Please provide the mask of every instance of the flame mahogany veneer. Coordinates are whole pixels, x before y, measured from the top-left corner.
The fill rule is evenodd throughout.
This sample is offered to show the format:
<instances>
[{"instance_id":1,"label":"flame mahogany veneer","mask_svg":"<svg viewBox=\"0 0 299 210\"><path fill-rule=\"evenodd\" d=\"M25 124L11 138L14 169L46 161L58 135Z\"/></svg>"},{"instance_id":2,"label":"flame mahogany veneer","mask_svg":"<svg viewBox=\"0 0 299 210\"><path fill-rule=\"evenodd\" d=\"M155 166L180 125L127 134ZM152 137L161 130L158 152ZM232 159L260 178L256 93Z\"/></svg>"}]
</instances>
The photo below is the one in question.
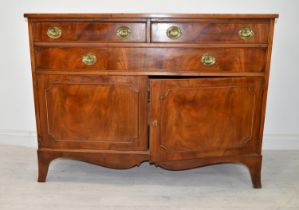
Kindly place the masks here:
<instances>
[{"instance_id":1,"label":"flame mahogany veneer","mask_svg":"<svg viewBox=\"0 0 299 210\"><path fill-rule=\"evenodd\" d=\"M30 46L38 140L38 150L39 182L45 182L50 162L57 158L70 158L112 168L123 169L134 167L146 161L169 170L182 170L220 163L241 163L248 167L254 188L261 188L262 142L274 26L276 14L111 14L25 14L29 24Z\"/></svg>"}]
</instances>

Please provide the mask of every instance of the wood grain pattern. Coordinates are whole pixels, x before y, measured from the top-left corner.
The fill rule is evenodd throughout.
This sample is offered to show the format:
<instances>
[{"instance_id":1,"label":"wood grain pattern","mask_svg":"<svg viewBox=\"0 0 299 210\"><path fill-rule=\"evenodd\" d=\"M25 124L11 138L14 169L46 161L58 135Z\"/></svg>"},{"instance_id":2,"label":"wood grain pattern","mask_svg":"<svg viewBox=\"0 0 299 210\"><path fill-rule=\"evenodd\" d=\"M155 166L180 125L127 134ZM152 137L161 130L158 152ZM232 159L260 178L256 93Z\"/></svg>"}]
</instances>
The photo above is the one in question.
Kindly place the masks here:
<instances>
[{"instance_id":1,"label":"wood grain pattern","mask_svg":"<svg viewBox=\"0 0 299 210\"><path fill-rule=\"evenodd\" d=\"M36 122L37 138L37 143L41 142L41 130L42 125L40 119L40 112L38 100L37 85L36 73L35 58L34 48L33 39L33 30L32 25L29 21L28 27L29 37L29 43L31 62L32 85L34 92L33 90L34 102L35 118Z\"/></svg>"},{"instance_id":2,"label":"wood grain pattern","mask_svg":"<svg viewBox=\"0 0 299 210\"><path fill-rule=\"evenodd\" d=\"M107 14L103 13L102 14L96 13L50 13L27 13L23 16L32 19L38 19L42 20L47 19L55 20L60 19L77 19L81 20L88 19L100 19L129 18L133 19L140 18L172 18L203 19L273 19L278 18L279 14L217 14L191 14L193 13L188 14L160 13L155 13L157 14L151 13L111 13Z\"/></svg>"},{"instance_id":3,"label":"wood grain pattern","mask_svg":"<svg viewBox=\"0 0 299 210\"><path fill-rule=\"evenodd\" d=\"M41 113L43 129L42 141L40 147L84 149L142 150L147 150L147 138L146 123L147 115L146 111L147 87L146 88L147 81L146 77L118 77L108 76L104 77L76 76L50 76L42 75L38 77L39 85L39 103L41 107Z\"/></svg>"},{"instance_id":4,"label":"wood grain pattern","mask_svg":"<svg viewBox=\"0 0 299 210\"><path fill-rule=\"evenodd\" d=\"M167 22L154 22L151 27L152 29L152 42L170 42L193 43L267 43L268 39L269 23L265 22L257 23L245 23L247 22L239 23L232 23L214 22L208 21L210 22L183 22L185 23L175 22L171 23ZM239 30L244 27L250 27L255 33L254 37L249 40L242 40L239 36ZM182 33L181 37L174 39L170 39L165 31L172 26L176 26L181 29Z\"/></svg>"},{"instance_id":5,"label":"wood grain pattern","mask_svg":"<svg viewBox=\"0 0 299 210\"><path fill-rule=\"evenodd\" d=\"M187 71L183 70L177 71L159 71L155 70L149 71L150 70L138 71L127 71L105 70L100 70L102 71L95 70L91 70L85 71L87 70L66 71L62 69L53 70L41 69L43 70L38 69L36 74L40 75L44 74L44 75L48 74L59 75L104 75L127 76L142 76L140 75L147 76L174 76L178 77L183 76L200 76L205 77L203 76L216 77L240 77L238 76L247 77L252 77L250 76L258 77L262 77L264 76L264 72L251 72L229 71Z\"/></svg>"},{"instance_id":6,"label":"wood grain pattern","mask_svg":"<svg viewBox=\"0 0 299 210\"><path fill-rule=\"evenodd\" d=\"M261 182L261 172L262 156L260 155L239 155L235 156L230 156L212 157L208 157L193 159L170 161L157 162L155 163L156 165L168 170L175 170L173 171L191 169L215 164L232 163L240 163L244 165L248 168L251 178L253 187L258 189L262 187Z\"/></svg>"},{"instance_id":7,"label":"wood grain pattern","mask_svg":"<svg viewBox=\"0 0 299 210\"><path fill-rule=\"evenodd\" d=\"M151 42L145 43L114 43L86 42L34 42L34 46L37 47L75 47L88 48L86 47L95 48L101 48L99 47L108 48L208 48L206 49L215 48L267 48L269 44L255 43L208 43L204 44L196 43L149 43Z\"/></svg>"},{"instance_id":8,"label":"wood grain pattern","mask_svg":"<svg viewBox=\"0 0 299 210\"><path fill-rule=\"evenodd\" d=\"M260 114L262 87L262 80L257 78L225 78L221 79L217 78L209 79L189 79L155 80L151 81L151 98L152 107L151 120L158 120L158 126L151 126L151 157L153 162L158 161L189 159L196 157L234 155L241 153L256 153L255 145L258 143L259 121Z\"/></svg>"},{"instance_id":9,"label":"wood grain pattern","mask_svg":"<svg viewBox=\"0 0 299 210\"><path fill-rule=\"evenodd\" d=\"M264 80L265 84L264 85L264 89L262 101L262 108L260 122L260 132L259 137L261 140L257 146L256 144L257 149L260 154L262 153L262 144L264 127L265 121L266 108L268 89L270 73L271 58L272 52L273 38L274 32L274 28L275 20L271 20L270 24L270 28L268 36L269 47L267 48L267 52L266 63Z\"/></svg>"},{"instance_id":10,"label":"wood grain pattern","mask_svg":"<svg viewBox=\"0 0 299 210\"><path fill-rule=\"evenodd\" d=\"M110 168L119 169L126 169L134 167L139 165L143 162L148 160L149 156L148 152L123 152L119 151L117 152L113 152L106 150L99 151L89 150L88 151L84 150L70 150L66 149L62 150L48 149L38 149L38 168L39 166L38 182L45 182L47 177L48 169L51 162L52 161L58 158L67 158L71 159L78 160L94 164Z\"/></svg>"},{"instance_id":11,"label":"wood grain pattern","mask_svg":"<svg viewBox=\"0 0 299 210\"><path fill-rule=\"evenodd\" d=\"M57 158L70 158L112 168L130 168L146 161L169 170L181 170L221 163L241 163L248 167L254 188L261 188L262 142L275 18L278 14L116 14L25 14L29 21L30 47L38 139L38 156L39 176L38 181L42 182L46 180L49 165L51 161ZM166 36L167 28L173 25L179 26L182 30L182 36L174 41ZM50 40L46 34L49 26L58 26L63 30L60 39ZM131 37L124 40L116 36L116 29L124 25L131 27ZM255 34L253 38L247 41L240 39L238 32L243 27L251 27ZM82 56L91 53L96 54L97 62L93 65L82 64ZM202 55L213 55L216 59L216 63L209 67L202 65L201 60Z\"/></svg>"},{"instance_id":12,"label":"wood grain pattern","mask_svg":"<svg viewBox=\"0 0 299 210\"><path fill-rule=\"evenodd\" d=\"M78 42L146 42L146 23L144 22L135 23L129 22L81 22L58 22L56 21L52 22L33 23L34 41L47 42L63 42L67 41ZM48 28L55 26L61 29L62 33L61 37L57 39L51 39L47 34ZM122 26L126 26L130 28L131 32L129 38L121 38L117 36L117 29Z\"/></svg>"},{"instance_id":13,"label":"wood grain pattern","mask_svg":"<svg viewBox=\"0 0 299 210\"><path fill-rule=\"evenodd\" d=\"M183 71L181 70L190 71L194 70L201 71L231 71L254 72L263 72L265 65L265 60L266 52L264 48L220 48L204 49L152 48L38 48L36 51L36 65L38 69L57 70L112 70L135 71L149 71L153 70L158 71ZM97 64L89 66L82 63L82 56L91 52L97 56ZM216 57L216 64L209 67L204 66L201 62L201 57L204 55L212 55Z\"/></svg>"}]
</instances>

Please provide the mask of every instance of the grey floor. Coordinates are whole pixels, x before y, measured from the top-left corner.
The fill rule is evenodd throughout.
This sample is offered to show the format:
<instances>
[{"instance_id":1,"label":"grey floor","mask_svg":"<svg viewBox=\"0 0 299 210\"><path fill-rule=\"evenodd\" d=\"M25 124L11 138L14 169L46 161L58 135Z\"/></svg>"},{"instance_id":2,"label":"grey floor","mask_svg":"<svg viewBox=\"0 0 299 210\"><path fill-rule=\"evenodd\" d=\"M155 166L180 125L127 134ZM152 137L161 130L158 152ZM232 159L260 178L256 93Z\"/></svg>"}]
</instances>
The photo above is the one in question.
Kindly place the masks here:
<instances>
[{"instance_id":1,"label":"grey floor","mask_svg":"<svg viewBox=\"0 0 299 210\"><path fill-rule=\"evenodd\" d=\"M90 210L94 209L123 210L157 210L166 209L177 210L189 209L250 210L299 210L299 151L264 151L263 173L263 188L259 190L252 188L247 169L241 165L230 164L211 166L203 168L177 172L170 172L145 163L139 167L128 170L117 170L109 169L71 160L59 160L52 162L48 176L48 181L43 184L36 182L37 171L36 154L35 149L31 148L1 145L0 150L0 210L10 210L14 209L31 210L75 210L79 209Z\"/></svg>"}]
</instances>

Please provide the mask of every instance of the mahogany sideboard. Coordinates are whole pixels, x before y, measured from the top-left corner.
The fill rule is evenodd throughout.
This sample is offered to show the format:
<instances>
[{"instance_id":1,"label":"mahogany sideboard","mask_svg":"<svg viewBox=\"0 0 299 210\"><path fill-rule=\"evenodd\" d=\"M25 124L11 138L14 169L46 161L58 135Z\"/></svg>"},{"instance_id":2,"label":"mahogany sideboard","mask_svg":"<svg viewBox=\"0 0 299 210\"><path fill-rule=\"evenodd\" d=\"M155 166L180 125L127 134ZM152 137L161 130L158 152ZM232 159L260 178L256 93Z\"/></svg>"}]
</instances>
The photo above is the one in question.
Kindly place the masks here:
<instances>
[{"instance_id":1,"label":"mahogany sideboard","mask_svg":"<svg viewBox=\"0 0 299 210\"><path fill-rule=\"evenodd\" d=\"M117 169L125 169L137 166L145 161L169 170L182 170L220 163L240 163L248 167L254 188L261 188L262 142L274 25L277 14L46 14L24 14L28 19L38 145L39 182L45 182L50 162L57 158L69 158Z\"/></svg>"}]
</instances>

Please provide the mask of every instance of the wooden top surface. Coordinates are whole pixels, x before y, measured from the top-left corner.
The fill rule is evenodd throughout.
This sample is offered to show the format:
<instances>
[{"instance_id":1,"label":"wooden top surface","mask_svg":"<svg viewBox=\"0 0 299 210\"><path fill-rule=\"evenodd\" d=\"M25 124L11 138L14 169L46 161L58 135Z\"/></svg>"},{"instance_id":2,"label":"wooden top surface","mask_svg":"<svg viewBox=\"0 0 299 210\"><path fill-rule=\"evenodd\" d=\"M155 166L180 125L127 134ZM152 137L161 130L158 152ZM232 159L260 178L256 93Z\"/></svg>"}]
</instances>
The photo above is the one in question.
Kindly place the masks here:
<instances>
[{"instance_id":1,"label":"wooden top surface","mask_svg":"<svg viewBox=\"0 0 299 210\"><path fill-rule=\"evenodd\" d=\"M84 19L105 18L177 18L198 19L196 18L205 19L211 19L215 18L220 19L271 19L278 18L279 14L183 14L167 13L163 14L145 13L27 13L23 16L27 18L38 19L46 19L50 18L65 19L80 18Z\"/></svg>"}]
</instances>

